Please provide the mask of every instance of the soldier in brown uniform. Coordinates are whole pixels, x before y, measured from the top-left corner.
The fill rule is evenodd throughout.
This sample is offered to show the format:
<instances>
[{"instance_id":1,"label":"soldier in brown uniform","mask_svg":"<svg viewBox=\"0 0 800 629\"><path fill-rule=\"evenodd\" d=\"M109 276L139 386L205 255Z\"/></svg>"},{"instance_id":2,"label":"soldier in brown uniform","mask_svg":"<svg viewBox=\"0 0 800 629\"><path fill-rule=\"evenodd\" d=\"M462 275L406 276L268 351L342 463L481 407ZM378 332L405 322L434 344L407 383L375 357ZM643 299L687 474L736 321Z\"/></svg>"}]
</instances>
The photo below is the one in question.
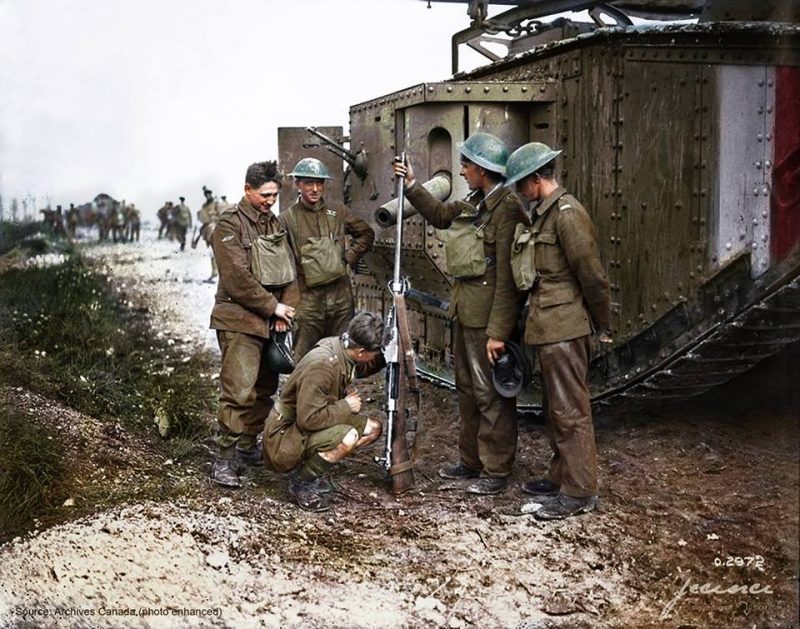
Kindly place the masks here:
<instances>
[{"instance_id":1,"label":"soldier in brown uniform","mask_svg":"<svg viewBox=\"0 0 800 629\"><path fill-rule=\"evenodd\" d=\"M219 430L216 439L218 449L212 472L212 479L223 486L240 487L239 463L259 464L262 458L257 438L272 407L272 396L278 388L278 373L272 370L267 359L266 344L270 342L271 329L280 332L286 331L292 322L298 297L293 258L285 239L285 232L271 209L280 191L281 181L275 162L254 163L247 169L243 197L235 209L222 216L212 236L212 244L219 268L219 281L210 327L216 330L221 352L220 397L218 417ZM265 259L260 257L258 244L263 235L277 240L277 255Z\"/></svg>"},{"instance_id":2,"label":"soldier in brown uniform","mask_svg":"<svg viewBox=\"0 0 800 629\"><path fill-rule=\"evenodd\" d=\"M395 175L405 176L406 198L435 228L450 228L446 253L448 273L455 276L449 314L454 320L454 340L455 372L461 422L459 445L460 462L443 467L439 472L442 477L452 479L481 478L466 487L468 493L487 495L503 492L514 461L517 441L516 398L504 398L494 389L490 368L504 351L506 341L510 341L522 309L521 297L514 284L509 264L511 245L516 225L528 223L520 200L503 185L508 150L501 140L489 134L478 132L469 137L461 146L461 173L472 192L462 201L440 202L415 180L412 168L395 161ZM471 254L474 262L457 269L456 262Z\"/></svg>"},{"instance_id":3,"label":"soldier in brown uniform","mask_svg":"<svg viewBox=\"0 0 800 629\"><path fill-rule=\"evenodd\" d=\"M205 201L197 213L197 218L200 228L197 234L192 240L191 247L195 250L201 237L210 249L211 265L211 276L205 280L208 283L213 283L218 274L217 266L213 251L211 248L211 239L217 223L222 212L220 205L213 196L213 192L204 185L202 189L205 197Z\"/></svg>"},{"instance_id":4,"label":"soldier in brown uniform","mask_svg":"<svg viewBox=\"0 0 800 629\"><path fill-rule=\"evenodd\" d=\"M350 386L354 378L368 376L380 370L385 364L381 350L383 323L379 316L367 311L354 316L343 336L324 338L300 360L285 385L267 421L264 443L264 459L267 467L280 472L296 470L290 480L290 493L301 508L311 511L323 511L328 508L335 489L326 476L331 467L358 448L373 443L381 434L383 425L377 420L359 415L362 398Z\"/></svg>"},{"instance_id":5,"label":"soldier in brown uniform","mask_svg":"<svg viewBox=\"0 0 800 629\"><path fill-rule=\"evenodd\" d=\"M290 242L296 259L300 297L294 333L295 357L301 358L322 338L339 335L345 331L355 312L351 283L347 267L355 268L357 261L368 251L374 239L374 230L343 204L328 201L324 197L325 182L330 176L325 166L317 159L306 158L299 161L292 172L299 195L298 200L280 215L280 219L290 236Z\"/></svg>"},{"instance_id":6,"label":"soldier in brown uniform","mask_svg":"<svg viewBox=\"0 0 800 629\"><path fill-rule=\"evenodd\" d=\"M598 481L596 447L587 381L590 352L590 335L596 331L599 342L612 342L609 335L610 307L609 283L599 256L594 226L586 209L558 183L554 176L554 158L561 153L541 143L531 143L518 148L509 158L507 165L507 185L516 185L517 192L529 201L537 201L531 234L534 240L533 255L537 277L530 292L525 341L535 347L539 359L544 395L544 407L548 422L553 453L547 477L525 483L522 490L534 495L549 496L535 515L541 519L558 519L590 511L596 506Z\"/></svg>"}]
</instances>

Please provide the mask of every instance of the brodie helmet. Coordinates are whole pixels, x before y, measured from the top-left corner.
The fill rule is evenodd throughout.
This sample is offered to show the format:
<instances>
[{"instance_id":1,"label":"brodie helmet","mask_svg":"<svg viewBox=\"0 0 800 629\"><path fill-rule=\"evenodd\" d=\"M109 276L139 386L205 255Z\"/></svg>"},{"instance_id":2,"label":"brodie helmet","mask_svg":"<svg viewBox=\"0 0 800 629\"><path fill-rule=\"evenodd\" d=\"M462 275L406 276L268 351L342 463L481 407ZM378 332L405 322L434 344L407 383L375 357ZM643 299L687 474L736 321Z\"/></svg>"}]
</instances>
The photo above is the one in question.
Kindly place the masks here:
<instances>
[{"instance_id":1,"label":"brodie helmet","mask_svg":"<svg viewBox=\"0 0 800 629\"><path fill-rule=\"evenodd\" d=\"M291 332L278 332L273 330L268 341L266 349L266 360L268 368L275 373L284 374L288 374L292 372L294 368L294 363L292 351L292 337Z\"/></svg>"},{"instance_id":2,"label":"brodie helmet","mask_svg":"<svg viewBox=\"0 0 800 629\"><path fill-rule=\"evenodd\" d=\"M505 343L505 350L492 367L492 379L495 389L502 397L511 398L517 396L523 387L529 383L532 377L531 368L526 356L519 344L510 341Z\"/></svg>"},{"instance_id":3,"label":"brodie helmet","mask_svg":"<svg viewBox=\"0 0 800 629\"><path fill-rule=\"evenodd\" d=\"M538 142L533 142L524 145L516 149L509 157L506 164L506 186L510 186L536 171L559 155L563 151L559 150L554 150L545 144Z\"/></svg>"},{"instance_id":4,"label":"brodie helmet","mask_svg":"<svg viewBox=\"0 0 800 629\"><path fill-rule=\"evenodd\" d=\"M476 132L468 137L459 147L460 153L469 160L490 171L505 175L506 169L506 163L509 157L509 151L505 143L495 136L484 132Z\"/></svg>"},{"instance_id":5,"label":"brodie helmet","mask_svg":"<svg viewBox=\"0 0 800 629\"><path fill-rule=\"evenodd\" d=\"M303 158L295 166L293 170L289 175L297 179L301 179L305 178L312 179L332 179L326 167L320 160L313 158Z\"/></svg>"}]
</instances>

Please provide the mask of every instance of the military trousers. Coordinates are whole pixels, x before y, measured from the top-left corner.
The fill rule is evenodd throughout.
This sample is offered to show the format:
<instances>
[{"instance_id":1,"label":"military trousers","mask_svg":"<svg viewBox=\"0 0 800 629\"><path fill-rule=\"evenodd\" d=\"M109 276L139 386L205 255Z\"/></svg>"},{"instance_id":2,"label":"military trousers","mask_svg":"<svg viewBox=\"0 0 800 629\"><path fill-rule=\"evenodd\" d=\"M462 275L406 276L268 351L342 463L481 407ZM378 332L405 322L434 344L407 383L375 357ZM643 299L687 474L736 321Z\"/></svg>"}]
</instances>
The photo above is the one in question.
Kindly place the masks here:
<instances>
[{"instance_id":1,"label":"military trousers","mask_svg":"<svg viewBox=\"0 0 800 629\"><path fill-rule=\"evenodd\" d=\"M455 376L461 422L459 441L459 449L462 463L469 468L481 470L482 476L495 477L506 477L511 473L515 457L518 433L516 414L516 398L506 398L499 395L494 387L491 376L491 370L486 351L487 336L485 328L475 328L465 327L455 320L454 325L454 346Z\"/></svg>"},{"instance_id":2,"label":"military trousers","mask_svg":"<svg viewBox=\"0 0 800 629\"><path fill-rule=\"evenodd\" d=\"M266 419L273 405L272 396L277 392L279 375L268 368L265 347L269 339L238 332L218 330L217 337L221 352L220 393L218 417L219 431L218 444L223 447L229 446L236 442L241 435L254 437L263 431Z\"/></svg>"},{"instance_id":3,"label":"military trousers","mask_svg":"<svg viewBox=\"0 0 800 629\"><path fill-rule=\"evenodd\" d=\"M355 313L353 295L348 275L326 285L311 288L301 285L299 306L296 308L295 325L293 333L295 362L299 360L314 347L319 340L331 336L338 336L346 331Z\"/></svg>"},{"instance_id":4,"label":"military trousers","mask_svg":"<svg viewBox=\"0 0 800 629\"><path fill-rule=\"evenodd\" d=\"M589 335L562 342L535 346L539 358L544 397L543 404L553 453L546 478L560 486L562 493L572 497L587 497L596 495L598 487L597 455L587 379L590 351Z\"/></svg>"}]
</instances>

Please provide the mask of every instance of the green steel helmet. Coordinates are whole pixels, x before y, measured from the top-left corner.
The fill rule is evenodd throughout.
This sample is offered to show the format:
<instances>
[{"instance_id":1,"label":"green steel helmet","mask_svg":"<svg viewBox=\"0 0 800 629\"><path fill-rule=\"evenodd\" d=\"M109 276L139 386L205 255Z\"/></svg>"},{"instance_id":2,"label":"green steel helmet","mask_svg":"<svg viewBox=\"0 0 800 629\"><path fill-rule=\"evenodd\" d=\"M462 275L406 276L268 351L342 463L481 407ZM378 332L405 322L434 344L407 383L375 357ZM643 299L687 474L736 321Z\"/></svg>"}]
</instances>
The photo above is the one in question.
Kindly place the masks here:
<instances>
[{"instance_id":1,"label":"green steel helmet","mask_svg":"<svg viewBox=\"0 0 800 629\"><path fill-rule=\"evenodd\" d=\"M502 397L511 398L517 396L524 386L528 385L532 378L532 370L529 362L522 347L516 343L508 341L504 351L491 368L492 380L495 389Z\"/></svg>"},{"instance_id":2,"label":"green steel helmet","mask_svg":"<svg viewBox=\"0 0 800 629\"><path fill-rule=\"evenodd\" d=\"M559 150L555 151L545 144L538 142L533 142L524 145L513 151L507 161L506 168L506 186L512 185L536 171L559 155L563 151Z\"/></svg>"},{"instance_id":3,"label":"green steel helmet","mask_svg":"<svg viewBox=\"0 0 800 629\"><path fill-rule=\"evenodd\" d=\"M293 170L289 175L297 179L303 178L318 179L332 179L325 165L319 160L315 158L303 158L295 166Z\"/></svg>"},{"instance_id":4,"label":"green steel helmet","mask_svg":"<svg viewBox=\"0 0 800 629\"><path fill-rule=\"evenodd\" d=\"M506 165L509 155L509 151L505 143L495 136L484 132L476 132L468 137L460 146L460 153L465 157L476 164L490 171L505 175L506 169Z\"/></svg>"}]
</instances>

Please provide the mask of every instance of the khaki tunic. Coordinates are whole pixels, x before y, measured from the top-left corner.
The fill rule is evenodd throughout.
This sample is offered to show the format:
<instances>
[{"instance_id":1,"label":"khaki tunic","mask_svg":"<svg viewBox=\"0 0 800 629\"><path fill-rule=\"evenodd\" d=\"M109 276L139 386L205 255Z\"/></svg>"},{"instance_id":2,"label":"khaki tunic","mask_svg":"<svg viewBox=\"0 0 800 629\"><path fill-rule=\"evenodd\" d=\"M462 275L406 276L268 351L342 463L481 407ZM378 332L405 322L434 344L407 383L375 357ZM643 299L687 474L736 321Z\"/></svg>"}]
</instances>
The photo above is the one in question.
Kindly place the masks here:
<instances>
[{"instance_id":1,"label":"khaki tunic","mask_svg":"<svg viewBox=\"0 0 800 629\"><path fill-rule=\"evenodd\" d=\"M269 337L269 323L279 302L295 307L299 299L296 281L284 287L266 287L261 285L250 272L250 259L252 242L260 235L272 234L284 229L273 212L261 213L243 197L236 210L224 213L212 235L212 245L219 271L219 282L211 317L211 328L245 333L265 338Z\"/></svg>"},{"instance_id":2,"label":"khaki tunic","mask_svg":"<svg viewBox=\"0 0 800 629\"><path fill-rule=\"evenodd\" d=\"M338 335L345 331L354 314L354 302L350 278L345 276L326 285L311 287L306 285L301 264L301 248L313 237L333 236L340 246L343 258L352 269L360 259L367 252L374 240L374 231L370 226L342 204L326 202L323 197L314 207L309 207L300 199L281 214L280 220L289 234L290 245L295 256L300 296L300 302L296 312L296 325L294 337L296 356L302 357L322 338Z\"/></svg>"},{"instance_id":3,"label":"khaki tunic","mask_svg":"<svg viewBox=\"0 0 800 629\"><path fill-rule=\"evenodd\" d=\"M590 335L593 329L603 332L609 330L610 316L609 282L599 256L594 226L585 208L560 186L537 206L533 230L536 234L535 247L535 264L539 280L532 290L525 335L526 343L534 345L553 343Z\"/></svg>"},{"instance_id":4,"label":"khaki tunic","mask_svg":"<svg viewBox=\"0 0 800 629\"><path fill-rule=\"evenodd\" d=\"M486 257L494 259L496 263L490 266L482 277L454 280L449 315L466 327L485 328L488 336L499 341L508 341L518 321L522 306L521 297L514 282L510 264L510 253L515 228L518 223L529 224L521 202L516 195L507 188L502 187L492 192L485 201L485 208L481 220L487 224L484 230L484 249ZM472 212L484 198L482 191L471 195L466 200L443 203L434 197L417 182L406 191L406 197L426 220L436 228L445 229L449 227L454 218L466 211Z\"/></svg>"},{"instance_id":5,"label":"khaki tunic","mask_svg":"<svg viewBox=\"0 0 800 629\"><path fill-rule=\"evenodd\" d=\"M342 341L337 337L330 337L320 341L296 366L280 393L280 400L270 414L265 427L264 451L265 463L271 469L282 472L289 471L301 463L306 440L310 434L338 425L350 425L362 435L368 418L353 413L345 399L349 386L356 377L365 377L379 371L386 363L380 355L375 364L357 364L348 357Z\"/></svg>"},{"instance_id":6,"label":"khaki tunic","mask_svg":"<svg viewBox=\"0 0 800 629\"><path fill-rule=\"evenodd\" d=\"M476 278L454 280L449 314L455 319L453 341L460 420L459 451L461 462L471 469L480 470L483 476L504 478L511 474L517 446L516 399L500 397L492 384L490 365L486 353L486 343L489 337L504 342L511 339L522 309L522 297L515 285L510 265L510 254L515 227L518 223L529 224L519 198L505 187L498 187L485 198L482 192L472 193L466 200L442 203L416 182L407 190L406 197L431 224L438 228L448 228L457 215L474 212L480 206L485 206L479 220L484 222L484 255L495 263L488 266L484 275Z\"/></svg>"}]
</instances>

